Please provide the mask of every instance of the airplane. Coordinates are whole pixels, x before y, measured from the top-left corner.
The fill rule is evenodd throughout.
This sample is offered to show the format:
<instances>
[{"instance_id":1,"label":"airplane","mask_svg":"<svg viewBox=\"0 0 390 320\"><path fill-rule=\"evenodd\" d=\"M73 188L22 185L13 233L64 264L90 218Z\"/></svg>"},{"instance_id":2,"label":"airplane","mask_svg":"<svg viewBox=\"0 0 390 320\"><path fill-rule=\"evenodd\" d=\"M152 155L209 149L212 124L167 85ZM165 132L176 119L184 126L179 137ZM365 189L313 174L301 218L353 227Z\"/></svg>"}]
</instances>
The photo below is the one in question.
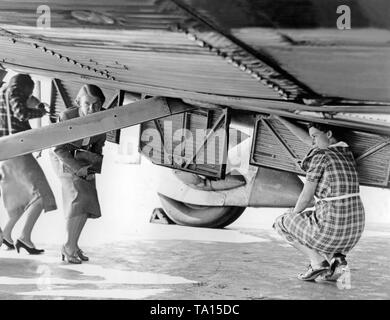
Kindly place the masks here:
<instances>
[{"instance_id":1,"label":"airplane","mask_svg":"<svg viewBox=\"0 0 390 320\"><path fill-rule=\"evenodd\" d=\"M290 207L294 205L302 189L302 170L299 163L312 146L305 127L309 122L324 123L338 128L343 138L351 147L355 156L361 185L383 188L390 188L390 6L387 0L237 0L233 1L213 0L67 0L35 1L37 0L0 1L0 80L11 70L45 77L49 80L51 124L0 139L0 161L108 131L109 141L119 143L120 129L140 124L139 152L162 169L163 183L158 192L165 214L177 224L199 227L222 228L232 223L249 207ZM102 112L56 124L57 115L67 108L74 107L73 99L83 83L92 83L101 87L108 98Z\"/></svg>"}]
</instances>

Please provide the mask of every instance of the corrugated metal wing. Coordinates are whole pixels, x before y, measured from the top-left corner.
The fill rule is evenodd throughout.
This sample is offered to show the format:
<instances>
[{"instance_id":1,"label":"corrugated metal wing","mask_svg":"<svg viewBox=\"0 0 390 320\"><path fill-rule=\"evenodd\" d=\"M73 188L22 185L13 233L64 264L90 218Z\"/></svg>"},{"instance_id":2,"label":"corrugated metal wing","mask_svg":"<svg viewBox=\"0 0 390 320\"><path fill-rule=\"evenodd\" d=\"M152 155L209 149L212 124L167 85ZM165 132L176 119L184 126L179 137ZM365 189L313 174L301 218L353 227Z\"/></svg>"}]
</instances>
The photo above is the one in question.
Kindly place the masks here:
<instances>
[{"instance_id":1,"label":"corrugated metal wing","mask_svg":"<svg viewBox=\"0 0 390 320\"><path fill-rule=\"evenodd\" d=\"M275 118L259 116L256 121L254 138L252 146L250 161L253 165L268 167L285 171L294 172L301 175L306 173L299 167L298 162L303 159L310 149L310 147L304 143L285 126L282 122ZM363 185L390 188L390 136L376 134L343 128L343 141L347 142L351 148L356 160L360 184Z\"/></svg>"},{"instance_id":2,"label":"corrugated metal wing","mask_svg":"<svg viewBox=\"0 0 390 320\"><path fill-rule=\"evenodd\" d=\"M223 178L225 174L227 153L229 116L228 109L198 109L193 111L168 117L161 119L144 123L141 125L140 144L140 153L149 158L155 164L203 175L212 178Z\"/></svg>"}]
</instances>

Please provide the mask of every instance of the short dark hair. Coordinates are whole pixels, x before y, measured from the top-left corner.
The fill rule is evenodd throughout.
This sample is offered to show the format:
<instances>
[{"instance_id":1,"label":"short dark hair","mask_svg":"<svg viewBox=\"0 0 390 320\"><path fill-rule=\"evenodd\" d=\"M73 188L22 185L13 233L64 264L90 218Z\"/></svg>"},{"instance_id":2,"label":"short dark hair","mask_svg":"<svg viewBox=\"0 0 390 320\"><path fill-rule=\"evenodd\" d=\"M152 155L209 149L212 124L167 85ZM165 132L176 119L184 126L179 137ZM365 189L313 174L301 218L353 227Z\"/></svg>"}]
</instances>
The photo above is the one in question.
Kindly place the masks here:
<instances>
[{"instance_id":1,"label":"short dark hair","mask_svg":"<svg viewBox=\"0 0 390 320\"><path fill-rule=\"evenodd\" d=\"M313 128L312 127L320 131L325 133L329 131L331 131L334 138L338 140L340 137L340 129L334 126L329 125L321 123L310 122L309 124L308 122L307 129Z\"/></svg>"},{"instance_id":2,"label":"short dark hair","mask_svg":"<svg viewBox=\"0 0 390 320\"><path fill-rule=\"evenodd\" d=\"M12 89L16 88L21 89L25 92L29 92L30 94L33 92L34 86L34 82L29 74L26 74L20 73L15 75L10 79L8 84L8 88Z\"/></svg>"}]
</instances>

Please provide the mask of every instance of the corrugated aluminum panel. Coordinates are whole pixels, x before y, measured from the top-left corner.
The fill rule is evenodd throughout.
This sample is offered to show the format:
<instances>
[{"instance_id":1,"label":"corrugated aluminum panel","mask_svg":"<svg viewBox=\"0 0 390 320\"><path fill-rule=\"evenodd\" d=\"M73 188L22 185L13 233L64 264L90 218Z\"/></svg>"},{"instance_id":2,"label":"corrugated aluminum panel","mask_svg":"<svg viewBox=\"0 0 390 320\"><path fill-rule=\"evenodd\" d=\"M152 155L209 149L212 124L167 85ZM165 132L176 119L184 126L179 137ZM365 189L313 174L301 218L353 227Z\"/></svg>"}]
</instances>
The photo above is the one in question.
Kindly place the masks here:
<instances>
[{"instance_id":1,"label":"corrugated aluminum panel","mask_svg":"<svg viewBox=\"0 0 390 320\"><path fill-rule=\"evenodd\" d=\"M149 158L153 163L202 175L213 178L223 178L225 174L228 139L228 131L229 117L227 109L199 109L192 111L141 124L140 144L140 153Z\"/></svg>"},{"instance_id":2,"label":"corrugated aluminum panel","mask_svg":"<svg viewBox=\"0 0 390 320\"><path fill-rule=\"evenodd\" d=\"M259 116L256 121L254 138L252 146L250 162L255 165L273 168L285 171L294 172L301 175L306 173L299 168L298 161L303 159L310 149L310 147L304 143L276 118L266 118ZM390 136L381 135L343 128L342 140L348 143L356 159L359 178L360 185L363 185L390 188Z\"/></svg>"}]
</instances>

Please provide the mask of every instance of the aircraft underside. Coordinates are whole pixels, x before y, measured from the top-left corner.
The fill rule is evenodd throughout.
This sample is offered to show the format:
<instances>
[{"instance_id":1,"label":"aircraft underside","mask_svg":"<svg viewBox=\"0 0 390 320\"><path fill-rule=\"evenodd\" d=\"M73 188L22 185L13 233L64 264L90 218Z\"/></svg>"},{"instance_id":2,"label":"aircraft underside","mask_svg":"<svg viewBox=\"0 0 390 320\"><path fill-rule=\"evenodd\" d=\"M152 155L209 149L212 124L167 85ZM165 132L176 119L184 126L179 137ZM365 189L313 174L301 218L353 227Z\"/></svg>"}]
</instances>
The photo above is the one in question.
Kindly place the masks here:
<instances>
[{"instance_id":1,"label":"aircraft underside","mask_svg":"<svg viewBox=\"0 0 390 320\"><path fill-rule=\"evenodd\" d=\"M8 70L46 77L50 83L51 125L0 139L0 161L108 131L109 142L119 143L120 129L140 124L139 153L161 167L162 183L158 191L163 209L174 222L185 225L207 227L224 227L239 217L247 207L293 207L303 187L302 178L304 173L298 164L311 148L306 126L309 122L325 123L340 128L342 139L350 145L356 159L360 183L367 186L390 188L390 92L389 88L390 60L390 32L386 17L370 15L367 2L351 1L353 11L357 12L354 29L341 31L335 28L337 1L297 1L294 8L285 5L285 1L242 1L240 6L225 1L167 0L128 1L116 0L109 4L93 0L63 2L58 0L49 3L52 25L48 28L36 26L38 1L22 2L0 2L0 74L3 79ZM75 106L73 100L82 83L92 83L101 87L107 97L106 110L80 119L56 123L59 112ZM376 4L387 8L385 0ZM309 13L317 16L317 21Z\"/></svg>"}]
</instances>

